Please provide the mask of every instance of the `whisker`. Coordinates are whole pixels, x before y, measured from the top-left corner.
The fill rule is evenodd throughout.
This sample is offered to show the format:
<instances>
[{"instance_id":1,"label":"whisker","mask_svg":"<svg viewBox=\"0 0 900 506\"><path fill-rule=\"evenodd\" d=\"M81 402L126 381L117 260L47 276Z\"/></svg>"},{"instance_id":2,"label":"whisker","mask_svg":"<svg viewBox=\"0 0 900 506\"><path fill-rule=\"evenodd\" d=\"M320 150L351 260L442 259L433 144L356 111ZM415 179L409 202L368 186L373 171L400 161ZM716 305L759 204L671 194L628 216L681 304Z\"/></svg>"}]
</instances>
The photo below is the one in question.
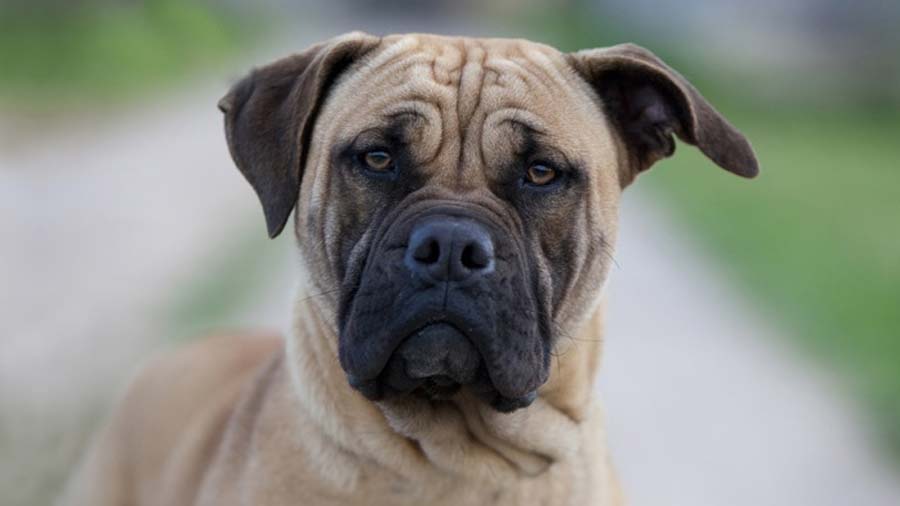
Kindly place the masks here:
<instances>
[{"instance_id":1,"label":"whisker","mask_svg":"<svg viewBox=\"0 0 900 506\"><path fill-rule=\"evenodd\" d=\"M358 282L354 283L342 284L336 288L308 295L300 299L299 302L304 302L311 299L328 295L339 292L345 289L354 289L360 286Z\"/></svg>"},{"instance_id":2,"label":"whisker","mask_svg":"<svg viewBox=\"0 0 900 506\"><path fill-rule=\"evenodd\" d=\"M621 267L614 256L612 246L603 238L601 238L601 242L600 251L607 256L608 259L612 261L616 268L621 269Z\"/></svg>"}]
</instances>

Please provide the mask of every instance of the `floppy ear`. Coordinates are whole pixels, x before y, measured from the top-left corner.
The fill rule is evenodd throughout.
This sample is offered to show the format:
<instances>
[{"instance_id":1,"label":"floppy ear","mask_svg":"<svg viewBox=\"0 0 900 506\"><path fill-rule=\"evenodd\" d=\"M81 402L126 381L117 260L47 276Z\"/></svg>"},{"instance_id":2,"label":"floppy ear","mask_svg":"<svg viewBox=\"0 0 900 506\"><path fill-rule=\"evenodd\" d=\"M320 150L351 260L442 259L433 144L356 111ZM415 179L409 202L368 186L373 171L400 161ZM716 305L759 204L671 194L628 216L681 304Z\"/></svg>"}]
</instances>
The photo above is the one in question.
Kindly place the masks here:
<instances>
[{"instance_id":1,"label":"floppy ear","mask_svg":"<svg viewBox=\"0 0 900 506\"><path fill-rule=\"evenodd\" d=\"M354 32L316 45L302 52L282 59L253 71L235 85L218 103L218 107L225 115L225 131L230 153L235 163L256 192L262 204L270 238L280 233L297 201L302 172L317 113L330 87L336 80L339 74L378 44L379 38L358 32Z\"/></svg>"},{"instance_id":2,"label":"floppy ear","mask_svg":"<svg viewBox=\"0 0 900 506\"><path fill-rule=\"evenodd\" d=\"M675 148L673 133L685 142L696 146L711 160L721 167L740 176L751 178L758 174L758 163L747 139L713 108L687 80L648 50L633 44L623 44L607 48L584 50L567 55L571 64L599 95L606 112L620 132L629 150L631 165L620 177L624 187L640 172L647 169L655 162L672 154Z\"/></svg>"}]
</instances>

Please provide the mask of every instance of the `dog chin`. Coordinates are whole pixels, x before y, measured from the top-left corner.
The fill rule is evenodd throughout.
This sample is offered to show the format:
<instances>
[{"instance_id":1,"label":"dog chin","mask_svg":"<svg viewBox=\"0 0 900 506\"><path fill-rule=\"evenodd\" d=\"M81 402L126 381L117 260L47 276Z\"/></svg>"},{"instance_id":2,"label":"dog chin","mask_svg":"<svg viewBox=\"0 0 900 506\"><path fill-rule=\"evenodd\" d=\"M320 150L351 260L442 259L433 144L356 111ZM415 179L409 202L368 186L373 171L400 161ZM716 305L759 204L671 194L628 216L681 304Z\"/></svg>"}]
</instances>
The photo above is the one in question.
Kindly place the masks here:
<instances>
[{"instance_id":1,"label":"dog chin","mask_svg":"<svg viewBox=\"0 0 900 506\"><path fill-rule=\"evenodd\" d=\"M464 387L495 409L501 412L510 412L529 405L537 398L535 390L518 397L508 397L497 392L490 380L484 361L477 348L466 334L450 323L437 322L428 324L405 338L391 355L386 365L378 377L372 380L361 380L348 373L348 379L352 387L373 401L396 400L405 397L415 397L435 401L450 400Z\"/></svg>"}]
</instances>

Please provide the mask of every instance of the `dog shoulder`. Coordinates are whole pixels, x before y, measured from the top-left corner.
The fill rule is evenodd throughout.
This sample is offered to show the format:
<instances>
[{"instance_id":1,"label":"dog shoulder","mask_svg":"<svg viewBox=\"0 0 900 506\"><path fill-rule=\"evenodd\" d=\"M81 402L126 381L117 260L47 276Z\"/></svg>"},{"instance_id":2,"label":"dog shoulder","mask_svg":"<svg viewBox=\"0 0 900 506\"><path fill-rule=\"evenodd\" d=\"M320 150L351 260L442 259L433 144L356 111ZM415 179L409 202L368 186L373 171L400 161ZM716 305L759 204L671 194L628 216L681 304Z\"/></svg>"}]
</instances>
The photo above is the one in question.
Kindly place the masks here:
<instances>
[{"instance_id":1,"label":"dog shoulder","mask_svg":"<svg viewBox=\"0 0 900 506\"><path fill-rule=\"evenodd\" d=\"M154 357L143 366L131 381L86 455L81 468L72 481L62 504L106 504L141 503L140 498L158 496L160 485L174 490L165 493L175 499L184 488L197 485L173 469L199 470L201 461L212 458L219 439L243 392L249 387L255 375L283 346L283 340L276 335L228 335L209 337Z\"/></svg>"}]
</instances>

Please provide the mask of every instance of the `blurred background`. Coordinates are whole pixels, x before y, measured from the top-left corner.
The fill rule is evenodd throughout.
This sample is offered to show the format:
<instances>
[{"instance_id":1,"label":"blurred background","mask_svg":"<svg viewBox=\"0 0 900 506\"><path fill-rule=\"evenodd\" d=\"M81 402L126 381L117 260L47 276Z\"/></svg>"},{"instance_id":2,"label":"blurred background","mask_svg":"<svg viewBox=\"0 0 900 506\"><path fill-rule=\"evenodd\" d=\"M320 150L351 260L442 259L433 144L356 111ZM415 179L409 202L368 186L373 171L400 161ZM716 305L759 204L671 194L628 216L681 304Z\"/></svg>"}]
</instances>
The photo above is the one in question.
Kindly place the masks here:
<instances>
[{"instance_id":1,"label":"blurred background","mask_svg":"<svg viewBox=\"0 0 900 506\"><path fill-rule=\"evenodd\" d=\"M250 327L286 328L296 266L291 233L269 242L255 196L229 160L215 103L233 81L251 67L355 28L378 34L403 31L530 38L570 50L632 41L651 49L693 82L751 140L762 163L762 176L750 182L728 175L687 145L638 180L625 196L620 243L609 287L609 319L600 388L607 409L612 452L631 504L833 504L900 505L900 3L887 1L795 0L689 0L663 3L646 0L465 1L363 0L236 2L185 2L170 0L7 0L0 2L0 503L10 506L48 504L57 494L91 433L139 363L152 354L209 331Z\"/></svg>"}]
</instances>

